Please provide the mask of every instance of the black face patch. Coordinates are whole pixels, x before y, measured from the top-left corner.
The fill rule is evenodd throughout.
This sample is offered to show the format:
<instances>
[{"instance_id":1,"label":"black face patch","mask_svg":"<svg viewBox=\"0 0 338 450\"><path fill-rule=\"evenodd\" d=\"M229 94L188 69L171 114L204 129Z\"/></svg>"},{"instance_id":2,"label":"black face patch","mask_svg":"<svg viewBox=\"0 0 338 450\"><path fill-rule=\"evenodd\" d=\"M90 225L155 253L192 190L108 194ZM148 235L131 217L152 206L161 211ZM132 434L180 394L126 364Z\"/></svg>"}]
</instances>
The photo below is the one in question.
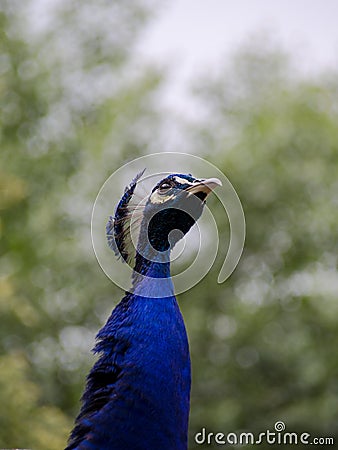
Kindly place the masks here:
<instances>
[{"instance_id":1,"label":"black face patch","mask_svg":"<svg viewBox=\"0 0 338 450\"><path fill-rule=\"evenodd\" d=\"M176 236L172 234L172 240L171 244L174 245L180 239L182 235L186 234L195 222L195 218L190 214L184 211L174 208L167 208L161 210L152 217L148 225L148 238L150 243L155 250L160 252L168 250L170 246L169 239L169 233L174 230L182 232Z\"/></svg>"}]
</instances>

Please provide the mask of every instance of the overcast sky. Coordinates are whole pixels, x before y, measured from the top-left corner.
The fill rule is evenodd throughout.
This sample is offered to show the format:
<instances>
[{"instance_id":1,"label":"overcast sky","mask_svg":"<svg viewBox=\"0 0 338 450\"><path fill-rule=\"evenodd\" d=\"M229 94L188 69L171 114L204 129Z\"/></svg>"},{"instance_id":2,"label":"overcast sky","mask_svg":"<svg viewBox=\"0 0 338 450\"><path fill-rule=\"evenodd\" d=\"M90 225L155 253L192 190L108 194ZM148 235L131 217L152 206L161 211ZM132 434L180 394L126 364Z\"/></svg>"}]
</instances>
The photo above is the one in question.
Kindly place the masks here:
<instances>
[{"instance_id":1,"label":"overcast sky","mask_svg":"<svg viewBox=\"0 0 338 450\"><path fill-rule=\"evenodd\" d=\"M185 83L199 72L214 68L227 57L242 43L260 30L267 31L291 53L295 55L299 69L307 73L315 72L326 67L338 67L338 0L172 0L164 3L151 22L139 43L139 49L142 55L148 59L170 65L175 68L166 96L169 104L174 107L181 108L187 99Z\"/></svg>"}]
</instances>

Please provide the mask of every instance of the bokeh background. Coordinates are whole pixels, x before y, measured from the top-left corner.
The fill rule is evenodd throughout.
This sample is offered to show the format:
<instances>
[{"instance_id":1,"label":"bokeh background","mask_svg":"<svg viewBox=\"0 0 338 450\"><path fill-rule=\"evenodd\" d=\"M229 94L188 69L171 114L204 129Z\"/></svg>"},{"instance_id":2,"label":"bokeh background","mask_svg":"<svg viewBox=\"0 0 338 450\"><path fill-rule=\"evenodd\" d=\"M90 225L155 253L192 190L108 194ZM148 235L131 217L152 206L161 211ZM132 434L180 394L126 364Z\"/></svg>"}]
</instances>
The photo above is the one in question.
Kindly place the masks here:
<instances>
[{"instance_id":1,"label":"bokeh background","mask_svg":"<svg viewBox=\"0 0 338 450\"><path fill-rule=\"evenodd\" d=\"M265 30L261 27L253 34L242 25L250 14L258 15L264 2L238 2L243 6L243 22L231 22L235 2L210 1L211 18L204 14L206 1L184 2L186 15L163 25L171 3L142 0L123 1L55 0L2 0L0 4L0 97L1 105L0 142L0 232L1 236L0 281L0 448L63 449L77 411L85 376L94 359L89 353L96 333L123 294L102 272L92 251L90 235L91 208L99 188L110 173L134 157L160 151L182 151L202 156L216 165L228 176L241 198L247 221L247 238L243 256L233 276L220 286L216 282L221 260L199 285L178 297L188 331L192 354L193 376L189 449L204 448L194 443L193 435L204 427L213 432L259 431L272 430L277 419L285 422L288 431L338 437L338 272L338 74L334 60L329 64L307 49L306 57L285 38L287 28ZM317 42L325 54L325 37L332 39L329 18L337 17L337 2L297 2L265 2L288 5L290 21L296 27L311 17ZM223 53L209 42L212 58L203 65L188 57L190 47L208 53L208 35L213 36L213 17L224 17L224 43L232 43ZM176 58L174 48L159 56L162 22L163 48L179 36L186 51ZM204 17L199 41L188 31ZM228 228L220 226L221 241L227 241ZM245 39L234 33L239 28ZM187 70L184 61L192 61Z\"/></svg>"}]
</instances>

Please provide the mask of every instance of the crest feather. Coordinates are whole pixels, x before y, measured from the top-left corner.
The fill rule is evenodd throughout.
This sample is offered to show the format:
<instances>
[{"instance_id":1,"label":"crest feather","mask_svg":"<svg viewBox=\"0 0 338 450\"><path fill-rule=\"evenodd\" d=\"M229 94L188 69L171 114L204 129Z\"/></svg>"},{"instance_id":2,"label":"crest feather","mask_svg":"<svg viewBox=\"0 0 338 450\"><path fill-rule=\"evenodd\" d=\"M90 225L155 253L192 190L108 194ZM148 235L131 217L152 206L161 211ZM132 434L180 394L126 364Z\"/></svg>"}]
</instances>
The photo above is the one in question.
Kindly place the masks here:
<instances>
[{"instance_id":1,"label":"crest feather","mask_svg":"<svg viewBox=\"0 0 338 450\"><path fill-rule=\"evenodd\" d=\"M137 183L146 170L144 169L136 175L131 182L125 189L124 194L116 208L114 217L110 216L106 226L106 234L109 246L114 252L117 257L121 257L126 262L130 262L135 252L131 238L131 218L136 207L130 203L134 193Z\"/></svg>"}]
</instances>

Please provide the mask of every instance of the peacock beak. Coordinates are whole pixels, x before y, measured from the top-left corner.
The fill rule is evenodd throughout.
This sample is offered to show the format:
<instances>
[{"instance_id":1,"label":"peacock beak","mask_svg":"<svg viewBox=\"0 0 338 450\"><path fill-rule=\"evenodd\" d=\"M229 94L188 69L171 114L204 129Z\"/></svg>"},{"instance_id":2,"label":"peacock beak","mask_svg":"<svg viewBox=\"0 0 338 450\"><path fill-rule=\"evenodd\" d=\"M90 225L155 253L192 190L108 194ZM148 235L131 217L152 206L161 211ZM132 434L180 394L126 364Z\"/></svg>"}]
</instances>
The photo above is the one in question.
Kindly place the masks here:
<instances>
[{"instance_id":1,"label":"peacock beak","mask_svg":"<svg viewBox=\"0 0 338 450\"><path fill-rule=\"evenodd\" d=\"M222 182L217 178L208 178L210 179L201 180L200 182L196 183L192 186L187 188L186 190L188 193L188 195L195 194L202 192L208 195L211 192L218 186L222 186Z\"/></svg>"}]
</instances>

